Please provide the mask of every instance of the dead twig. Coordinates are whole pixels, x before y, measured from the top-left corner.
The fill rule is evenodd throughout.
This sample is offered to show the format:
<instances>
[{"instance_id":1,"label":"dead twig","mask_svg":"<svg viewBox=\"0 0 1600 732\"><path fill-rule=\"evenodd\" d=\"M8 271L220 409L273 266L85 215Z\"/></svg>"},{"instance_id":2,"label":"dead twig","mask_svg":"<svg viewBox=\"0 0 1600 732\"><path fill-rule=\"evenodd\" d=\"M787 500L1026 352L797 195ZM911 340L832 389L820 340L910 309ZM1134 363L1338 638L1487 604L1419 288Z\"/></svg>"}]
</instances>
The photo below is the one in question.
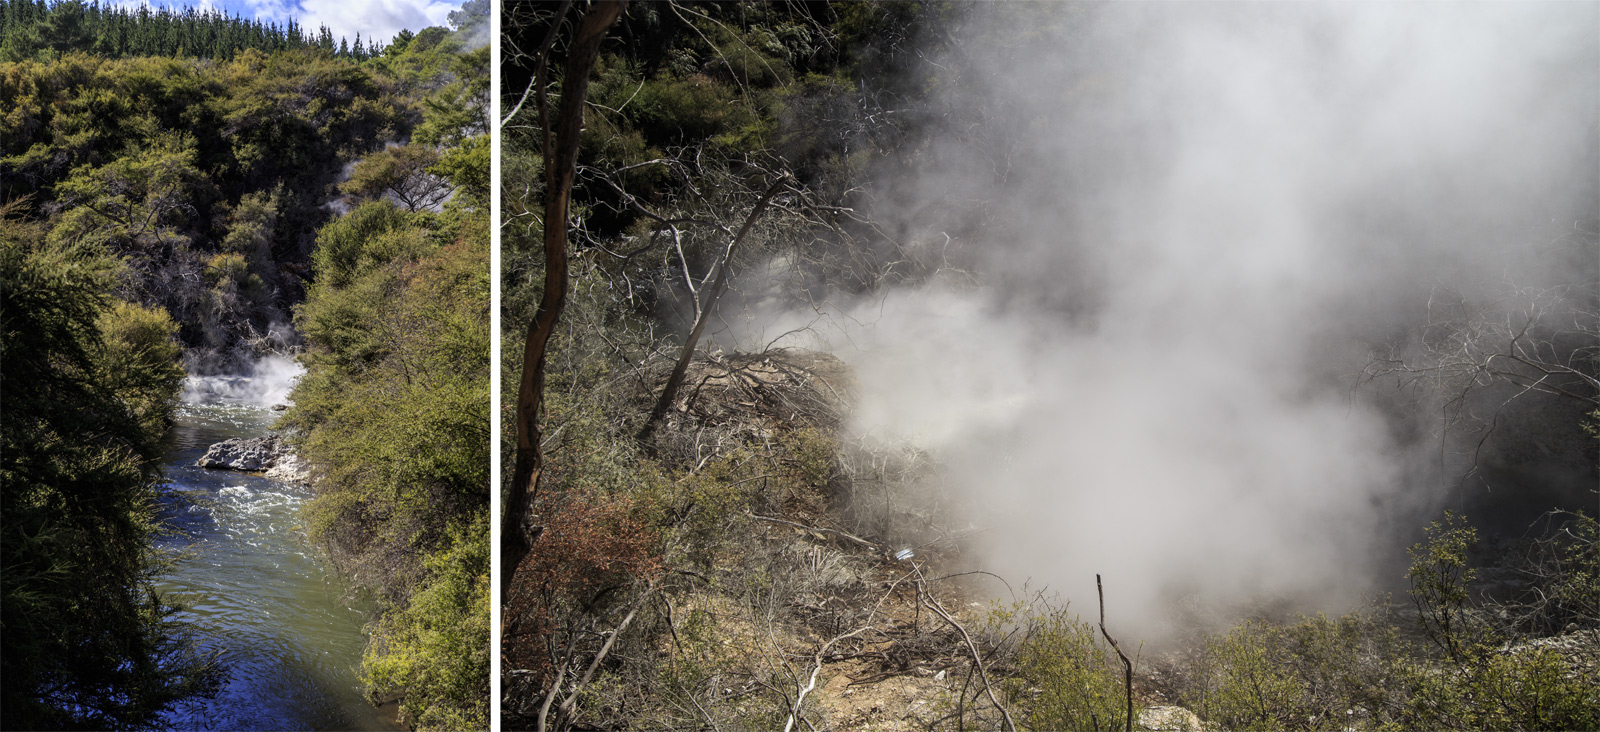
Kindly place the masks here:
<instances>
[{"instance_id":1,"label":"dead twig","mask_svg":"<svg viewBox=\"0 0 1600 732\"><path fill-rule=\"evenodd\" d=\"M1117 653L1125 668L1125 685L1126 707L1125 730L1131 732L1133 723L1132 668L1132 663L1121 650L1117 642L1106 629L1103 587L1101 581L1101 576L1096 574L1097 591L1099 598L1100 620L1099 626L1103 636Z\"/></svg>"},{"instance_id":2,"label":"dead twig","mask_svg":"<svg viewBox=\"0 0 1600 732\"><path fill-rule=\"evenodd\" d=\"M967 630L928 592L919 567L917 571L917 580L919 601L937 614L955 629L961 636L980 675L991 704L1001 711L1006 727L1009 732L1016 732L1016 725L1007 708L1001 704L994 692L980 653Z\"/></svg>"},{"instance_id":3,"label":"dead twig","mask_svg":"<svg viewBox=\"0 0 1600 732\"><path fill-rule=\"evenodd\" d=\"M880 548L877 544L861 538L838 530L821 527L814 527L787 520L755 514L750 512L745 512L753 519L790 526L807 531L831 534L852 542L863 547L876 550Z\"/></svg>"},{"instance_id":4,"label":"dead twig","mask_svg":"<svg viewBox=\"0 0 1600 732\"><path fill-rule=\"evenodd\" d=\"M573 686L571 691L558 707L555 723L556 729L565 729L569 726L579 696L591 680L598 667L608 655L615 641L627 628L637 613L654 592L660 579L656 578L635 601L625 616L610 633L585 670L582 676ZM545 714L549 707L549 700L547 699L539 717L539 728L544 730Z\"/></svg>"},{"instance_id":5,"label":"dead twig","mask_svg":"<svg viewBox=\"0 0 1600 732\"><path fill-rule=\"evenodd\" d=\"M806 686L799 689L784 728L784 732L790 732L799 715L804 698L815 689L818 675L824 663L823 657L831 646L836 643L876 628L870 625L858 628L848 633L836 636L822 645L814 655L814 664Z\"/></svg>"}]
</instances>

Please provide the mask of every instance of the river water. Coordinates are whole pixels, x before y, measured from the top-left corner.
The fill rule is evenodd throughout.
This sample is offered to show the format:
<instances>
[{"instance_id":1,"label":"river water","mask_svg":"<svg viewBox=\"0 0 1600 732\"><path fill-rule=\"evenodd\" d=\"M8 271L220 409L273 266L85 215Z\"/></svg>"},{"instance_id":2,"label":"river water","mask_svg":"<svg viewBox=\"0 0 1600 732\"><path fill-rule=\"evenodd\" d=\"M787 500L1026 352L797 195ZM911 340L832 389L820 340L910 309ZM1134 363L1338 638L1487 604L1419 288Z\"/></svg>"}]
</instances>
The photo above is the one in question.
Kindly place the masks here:
<instances>
[{"instance_id":1,"label":"river water","mask_svg":"<svg viewBox=\"0 0 1600 732\"><path fill-rule=\"evenodd\" d=\"M177 411L167 450L160 514L174 531L166 546L185 549L191 554L157 584L169 599L187 608L182 619L200 632L204 650L219 654L228 674L218 697L177 709L165 721L179 729L254 730L398 730L392 708L383 711L365 700L358 678L368 607L348 596L345 585L299 529L297 511L311 496L307 490L246 473L202 469L194 465L210 444L234 437L255 437L267 432L276 414L266 405L281 400L282 393L259 388L242 391L192 388ZM233 386L250 386L247 380L234 380Z\"/></svg>"}]
</instances>

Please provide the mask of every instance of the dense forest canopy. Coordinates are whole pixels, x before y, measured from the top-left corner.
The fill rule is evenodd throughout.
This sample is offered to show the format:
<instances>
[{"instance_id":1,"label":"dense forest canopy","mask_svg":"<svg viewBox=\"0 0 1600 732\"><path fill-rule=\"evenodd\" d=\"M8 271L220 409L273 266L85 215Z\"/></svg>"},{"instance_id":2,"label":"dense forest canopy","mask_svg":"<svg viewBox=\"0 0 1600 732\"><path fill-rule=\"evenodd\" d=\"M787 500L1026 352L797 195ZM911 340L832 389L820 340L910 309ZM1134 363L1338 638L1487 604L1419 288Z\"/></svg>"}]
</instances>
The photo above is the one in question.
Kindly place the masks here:
<instances>
[{"instance_id":1,"label":"dense forest canopy","mask_svg":"<svg viewBox=\"0 0 1600 732\"><path fill-rule=\"evenodd\" d=\"M0 60L19 61L39 56L77 51L107 58L148 56L230 58L247 48L268 52L312 47L359 61L384 55L388 49L375 38L336 39L325 25L313 35L291 20L282 25L232 16L215 10L154 8L146 4L134 7L76 0L6 0L0 4ZM402 46L410 35L396 39Z\"/></svg>"},{"instance_id":2,"label":"dense forest canopy","mask_svg":"<svg viewBox=\"0 0 1600 732\"><path fill-rule=\"evenodd\" d=\"M27 201L28 215L49 221L53 238L93 238L130 261L131 274L120 282L123 297L166 308L179 323L192 369L237 368L253 354L293 344L289 308L302 298L317 230L332 214L346 166L392 142L453 143L486 132L485 118L469 119L471 94L456 65L465 48L444 28L429 28L392 45L393 53L361 62L312 45L282 50L252 48L219 57L197 57L191 52L116 58L77 50L5 64L0 94L8 109L0 133L0 197ZM458 152L445 163L459 176L476 174ZM440 179L420 169L412 178Z\"/></svg>"}]
</instances>

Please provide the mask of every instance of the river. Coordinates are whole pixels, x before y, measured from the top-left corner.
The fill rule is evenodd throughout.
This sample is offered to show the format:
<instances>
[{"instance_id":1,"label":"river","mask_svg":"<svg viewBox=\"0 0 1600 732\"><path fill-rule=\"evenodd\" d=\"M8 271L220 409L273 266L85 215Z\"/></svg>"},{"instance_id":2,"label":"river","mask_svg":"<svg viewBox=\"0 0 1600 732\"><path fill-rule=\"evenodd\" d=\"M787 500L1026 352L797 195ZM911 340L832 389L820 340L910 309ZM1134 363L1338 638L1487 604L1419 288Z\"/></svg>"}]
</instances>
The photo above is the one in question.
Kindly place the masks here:
<instances>
[{"instance_id":1,"label":"river","mask_svg":"<svg viewBox=\"0 0 1600 732\"><path fill-rule=\"evenodd\" d=\"M229 674L218 697L174 710L165 720L177 729L258 730L399 730L392 703L381 710L365 700L358 677L368 607L347 595L346 586L299 529L297 511L310 497L309 490L265 479L259 474L203 469L194 465L210 444L230 438L259 436L269 428L276 414L266 406L280 400L285 389L197 389L195 379L178 410L167 448L161 515L174 532L165 542L169 548L186 548L191 554L157 584L169 600L186 606L182 619L200 631L205 651L218 653ZM217 383L250 387L249 380L234 379Z\"/></svg>"}]
</instances>

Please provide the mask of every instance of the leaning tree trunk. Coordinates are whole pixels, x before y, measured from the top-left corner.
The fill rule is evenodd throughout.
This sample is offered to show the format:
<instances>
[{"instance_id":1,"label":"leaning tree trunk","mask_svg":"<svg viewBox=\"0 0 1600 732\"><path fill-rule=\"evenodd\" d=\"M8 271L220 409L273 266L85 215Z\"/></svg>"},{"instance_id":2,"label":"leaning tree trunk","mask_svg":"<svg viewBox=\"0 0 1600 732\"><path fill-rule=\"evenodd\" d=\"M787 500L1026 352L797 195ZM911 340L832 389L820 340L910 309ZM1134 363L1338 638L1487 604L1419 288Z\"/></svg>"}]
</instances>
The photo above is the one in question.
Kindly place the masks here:
<instances>
[{"instance_id":1,"label":"leaning tree trunk","mask_svg":"<svg viewBox=\"0 0 1600 732\"><path fill-rule=\"evenodd\" d=\"M720 297L726 288L729 268L734 252L775 196L788 185L789 176L784 172L766 191L752 209L741 228L727 245L718 265L716 277L706 298L702 303L695 322L682 348L680 357L656 404L639 434L639 439L647 443L661 419L670 408L686 376L686 372L698 343Z\"/></svg>"},{"instance_id":2,"label":"leaning tree trunk","mask_svg":"<svg viewBox=\"0 0 1600 732\"><path fill-rule=\"evenodd\" d=\"M502 602L507 601L517 569L541 531L530 514L543 466L539 414L542 404L547 346L565 302L568 289L567 234L568 208L583 121L583 106L590 72L609 27L620 17L627 0L598 0L582 18L564 68L563 86L552 130L543 104L544 80L539 78L540 117L545 168L545 208L544 227L545 285L527 334L516 411L516 448L513 481L502 521ZM540 77L545 65L541 59Z\"/></svg>"}]
</instances>

